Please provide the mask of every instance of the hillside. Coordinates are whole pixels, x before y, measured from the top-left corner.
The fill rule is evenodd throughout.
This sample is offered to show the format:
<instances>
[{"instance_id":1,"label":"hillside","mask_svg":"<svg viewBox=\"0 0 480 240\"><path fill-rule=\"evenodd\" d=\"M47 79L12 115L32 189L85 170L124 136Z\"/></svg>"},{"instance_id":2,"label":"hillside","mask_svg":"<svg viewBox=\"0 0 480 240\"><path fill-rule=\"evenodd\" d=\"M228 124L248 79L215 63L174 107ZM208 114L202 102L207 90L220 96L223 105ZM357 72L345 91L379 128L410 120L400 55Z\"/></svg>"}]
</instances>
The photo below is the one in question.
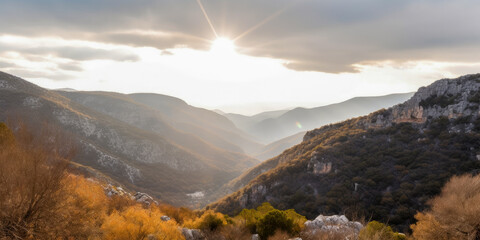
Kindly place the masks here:
<instances>
[{"instance_id":1,"label":"hillside","mask_svg":"<svg viewBox=\"0 0 480 240\"><path fill-rule=\"evenodd\" d=\"M158 94L145 93L127 95L132 99L137 102L148 106L159 111L168 123L179 130L193 134L218 147L224 148L230 151L234 151L242 153L250 153L258 151L263 145L254 141L252 136L248 135L238 128L227 118L213 111L195 107L187 104L182 100L175 98ZM222 147L227 144L233 146L228 148Z\"/></svg>"},{"instance_id":2,"label":"hillside","mask_svg":"<svg viewBox=\"0 0 480 240\"><path fill-rule=\"evenodd\" d=\"M262 121L272 118L276 118L289 111L290 110L278 110L276 111L271 111L263 112L250 116L246 116L241 114L229 113L224 113L223 115L227 117L229 119L238 127L245 130L248 129Z\"/></svg>"},{"instance_id":3,"label":"hillside","mask_svg":"<svg viewBox=\"0 0 480 240\"><path fill-rule=\"evenodd\" d=\"M271 143L267 145L263 148L261 152L255 154L254 157L262 161L267 160L280 154L285 150L289 148L302 142L304 136L306 132L301 132L288 137L287 137Z\"/></svg>"},{"instance_id":4,"label":"hillside","mask_svg":"<svg viewBox=\"0 0 480 240\"><path fill-rule=\"evenodd\" d=\"M202 115L185 115L177 114L186 103L178 99L166 96L158 95L157 100L158 103L165 102L170 107L161 111L138 102L130 95L107 92L58 92L62 95L77 103L96 111L146 131L153 132L167 137L169 141L187 149L191 152L207 158L213 166L226 170L232 171L245 169L257 162L243 154L243 149L240 147L227 141L227 139L235 139L235 136L230 136L226 134L222 137L223 130L211 128L207 125L202 125L202 120L207 123ZM197 121L196 125L190 124L188 129L179 123L190 121L195 118ZM223 124L231 127L232 131L235 129L234 125L225 118L218 115L221 120L225 120ZM179 106L170 102L177 102ZM218 123L221 121L211 122Z\"/></svg>"},{"instance_id":5,"label":"hillside","mask_svg":"<svg viewBox=\"0 0 480 240\"><path fill-rule=\"evenodd\" d=\"M256 160L237 152L229 152L211 145L196 136L174 129L154 111L149 111L148 107L127 99L122 95L95 93L90 95L95 100L89 104L82 105L53 91L46 90L14 76L0 72L0 121L23 121L35 130L44 123L52 125L61 132L70 135L76 146L77 153L73 161L98 175L104 175L134 190L147 192L164 201L180 205L190 205L199 199L189 198L186 194L198 192L205 193L206 198L200 201L209 201L215 196L208 194L241 173L245 169L256 164ZM72 94L80 97L88 93L63 92L65 96ZM153 128L162 130L154 131Z\"/></svg>"},{"instance_id":6,"label":"hillside","mask_svg":"<svg viewBox=\"0 0 480 240\"><path fill-rule=\"evenodd\" d=\"M311 218L319 214L333 214L344 213L348 216L363 216L392 224L397 230L408 231L408 225L414 222L413 216L416 212L425 208L427 199L438 194L445 181L452 176L467 173L478 173L480 168L480 108L480 74L464 76L456 79L442 79L427 87L420 88L417 93L405 103L361 117L317 129L307 132L302 143L246 172L235 182L237 188L246 185L240 190L207 207L229 214L234 214L243 208L255 207L266 201L281 209L293 208L301 214ZM239 180L247 180L255 178L247 183Z\"/></svg>"},{"instance_id":7,"label":"hillside","mask_svg":"<svg viewBox=\"0 0 480 240\"><path fill-rule=\"evenodd\" d=\"M256 138L259 142L268 144L304 131L311 130L327 124L333 123L368 114L372 112L383 108L387 108L405 101L411 97L414 93L405 93L403 94L394 94L376 97L357 97L340 103L314 108L297 108L287 111L276 111L259 114L249 117L240 115L230 114L225 115L241 129Z\"/></svg>"}]
</instances>

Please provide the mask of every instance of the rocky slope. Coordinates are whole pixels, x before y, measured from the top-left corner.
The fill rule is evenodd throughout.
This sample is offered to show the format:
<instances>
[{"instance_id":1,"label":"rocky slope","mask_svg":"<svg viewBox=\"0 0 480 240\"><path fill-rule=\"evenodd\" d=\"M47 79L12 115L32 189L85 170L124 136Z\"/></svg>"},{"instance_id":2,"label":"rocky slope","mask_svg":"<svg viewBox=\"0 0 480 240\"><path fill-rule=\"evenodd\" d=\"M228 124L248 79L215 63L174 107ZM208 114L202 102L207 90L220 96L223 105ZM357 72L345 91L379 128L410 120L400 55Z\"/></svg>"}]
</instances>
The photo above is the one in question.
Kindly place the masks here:
<instances>
[{"instance_id":1,"label":"rocky slope","mask_svg":"<svg viewBox=\"0 0 480 240\"><path fill-rule=\"evenodd\" d=\"M194 135L199 137L215 146L231 151L243 153L251 153L257 151L264 146L254 141L252 137L248 135L239 129L226 117L212 111L191 106L179 99L163 95L147 93L142 93L138 94L130 94L129 97L135 101L150 107L160 112L168 123L177 129Z\"/></svg>"},{"instance_id":2,"label":"rocky slope","mask_svg":"<svg viewBox=\"0 0 480 240\"><path fill-rule=\"evenodd\" d=\"M427 87L420 88L416 94L405 103L358 118L327 126L307 132L302 143L265 162L243 174L243 179L255 178L248 183L237 181L237 188L245 184L242 189L209 206L219 211L232 214L243 208L252 208L266 201L281 209L293 208L301 214L311 218L319 214L332 214L345 213L351 216L360 215L377 220L388 222L400 230L408 229L408 225L412 223L415 212L426 207L426 201L439 192L442 185L451 175L480 172L480 120L479 116L480 92L480 74L464 76L456 79L442 79Z\"/></svg>"},{"instance_id":3,"label":"rocky slope","mask_svg":"<svg viewBox=\"0 0 480 240\"><path fill-rule=\"evenodd\" d=\"M231 171L242 171L256 164L257 161L243 154L243 149L239 146L229 143L227 139L236 139L234 134L222 136L219 130L210 128L206 125L202 125L203 122L211 122L216 123L221 126L221 121L206 120L200 114L182 115L177 113L187 104L182 101L171 97L160 95L157 96L157 105L164 101L164 105L168 105L168 109L161 109L161 111L143 104L130 95L107 92L57 92L73 101L98 112L109 116L128 124L149 132L153 132L167 137L169 141L190 151L190 152L202 157L211 165L224 170ZM236 130L233 124L218 114L219 119L224 121L225 128L231 127L232 132ZM192 121L193 118L197 123L196 125L190 124L190 127L177 127L183 122ZM213 112L212 115L218 115ZM149 94L155 96L157 94Z\"/></svg>"},{"instance_id":4,"label":"rocky slope","mask_svg":"<svg viewBox=\"0 0 480 240\"><path fill-rule=\"evenodd\" d=\"M172 128L152 111L148 111L136 102L121 101L109 112L107 106L112 99L108 96L105 100L83 105L55 92L44 89L14 76L0 72L0 121L23 121L34 130L44 123L55 126L58 131L69 135L73 139L77 154L74 160L77 165L97 174L106 176L129 188L151 194L164 201L179 205L201 204L212 199L189 198L187 194L194 194L215 197L209 193L241 173L243 169L251 166L257 162L240 153L229 152L215 147L190 134L180 132ZM163 131L153 131L145 127L141 122L149 122ZM191 149L195 144L204 150ZM182 138L190 142L180 145ZM175 141L169 139L170 135L176 136Z\"/></svg>"}]
</instances>

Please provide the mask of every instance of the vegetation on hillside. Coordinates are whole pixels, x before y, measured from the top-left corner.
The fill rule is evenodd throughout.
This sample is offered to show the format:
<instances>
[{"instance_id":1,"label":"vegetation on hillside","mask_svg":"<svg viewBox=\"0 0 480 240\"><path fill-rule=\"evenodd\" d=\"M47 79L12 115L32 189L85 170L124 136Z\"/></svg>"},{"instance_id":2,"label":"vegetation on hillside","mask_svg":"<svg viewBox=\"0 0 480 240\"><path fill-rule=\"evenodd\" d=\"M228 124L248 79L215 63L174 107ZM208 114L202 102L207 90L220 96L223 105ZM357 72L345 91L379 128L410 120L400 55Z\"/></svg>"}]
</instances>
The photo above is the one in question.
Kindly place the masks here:
<instances>
[{"instance_id":1,"label":"vegetation on hillside","mask_svg":"<svg viewBox=\"0 0 480 240\"><path fill-rule=\"evenodd\" d=\"M450 177L480 170L480 162L476 157L480 144L480 120L467 117L448 120L450 119L442 118L428 119L426 123L420 126L409 123L399 123L387 128L363 130L357 124L362 118L350 120L331 127L326 127L324 131L285 153L294 156L291 160L256 178L240 191L233 194L210 206L211 209L230 214L237 214L244 206L252 207L266 200L267 196L273 206L280 209L293 209L310 219L321 213L327 215L344 213L350 218L358 216L389 223L398 231L409 231L409 225L415 222L414 216L416 212L424 210L427 206L427 200L439 193L441 188ZM321 172L318 166L328 166ZM240 205L240 197L246 205ZM472 131L465 130L473 125ZM266 193L261 194L260 188Z\"/></svg>"},{"instance_id":2,"label":"vegetation on hillside","mask_svg":"<svg viewBox=\"0 0 480 240\"><path fill-rule=\"evenodd\" d=\"M447 239L480 239L480 175L475 176L467 175L457 177L453 177L443 188L441 194L430 201L431 209L417 214L415 216L417 223L411 226L414 238L420 240L436 239L440 240Z\"/></svg>"},{"instance_id":3,"label":"vegetation on hillside","mask_svg":"<svg viewBox=\"0 0 480 240\"><path fill-rule=\"evenodd\" d=\"M127 195L114 195L108 198L102 183L95 180L72 174L69 170L69 159L74 151L57 142L62 136L47 126L43 126L41 138L35 137L20 124L13 133L5 124L0 123L0 164L2 168L0 172L0 239L172 239L185 239L181 228L200 229L203 235L210 239L224 238L229 239L250 239L252 233L259 232L264 240L280 229L292 234L298 233L305 219L292 210L280 211L265 203L260 212L245 210L250 213L248 222L256 225L253 229L247 224L247 216L242 215L232 218L217 212L209 211L193 211L186 208L179 208L164 204L154 204L148 205L136 202ZM170 219L161 218L168 215ZM62 139L63 144L68 142Z\"/></svg>"},{"instance_id":4,"label":"vegetation on hillside","mask_svg":"<svg viewBox=\"0 0 480 240\"><path fill-rule=\"evenodd\" d=\"M102 183L73 174L68 171L68 160L73 151L67 147L58 148L59 144L52 144L62 138L47 126L42 130L44 138L35 138L21 125L14 134L5 124L0 123L0 163L2 167L0 174L0 239L173 239L185 239L181 228L198 229L205 239L247 240L252 238L252 234L258 234L261 240L287 239L296 236L301 236L305 239L345 239L341 232L318 232L314 235L304 231L306 218L293 210L278 210L268 203L264 203L255 209L244 209L234 218L212 210L194 211L184 208L179 208L164 204L142 204L133 200L127 195L114 195L108 198ZM412 226L414 239L477 239L480 235L479 221L480 211L480 176L453 177L445 186L440 194L431 201L431 208L414 216L419 221ZM391 227L373 220L360 231L359 239L397 240L406 239L405 235L393 231ZM297 196L296 200L302 203L304 199ZM332 202L325 202L326 207L332 206ZM416 197L414 189L411 196ZM457 161L457 167L463 167ZM172 219L163 219L167 215ZM340 205L342 199L338 197Z\"/></svg>"}]
</instances>

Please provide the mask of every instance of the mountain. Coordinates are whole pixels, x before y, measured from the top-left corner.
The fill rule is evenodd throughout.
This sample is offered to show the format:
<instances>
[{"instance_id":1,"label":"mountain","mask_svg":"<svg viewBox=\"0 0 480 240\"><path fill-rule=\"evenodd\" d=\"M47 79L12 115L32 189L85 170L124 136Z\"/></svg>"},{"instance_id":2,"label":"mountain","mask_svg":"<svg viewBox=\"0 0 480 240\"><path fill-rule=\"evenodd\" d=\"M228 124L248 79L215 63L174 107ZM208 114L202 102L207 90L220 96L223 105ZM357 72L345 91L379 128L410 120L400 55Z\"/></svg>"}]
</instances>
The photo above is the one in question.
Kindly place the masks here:
<instances>
[{"instance_id":1,"label":"mountain","mask_svg":"<svg viewBox=\"0 0 480 240\"><path fill-rule=\"evenodd\" d=\"M77 150L74 162L86 170L112 179L131 189L152 194L164 201L178 205L201 204L210 201L216 197L210 193L258 162L242 153L232 144L220 148L191 133L178 130L169 123L159 111L145 104L137 102L130 95L96 92L71 92L46 90L17 77L0 72L0 121L11 121L11 119L20 119L33 129L37 129L45 122L71 137ZM218 115L219 121L223 121L222 129L227 129L229 124L233 127L232 123ZM181 101L169 99L175 104L184 105ZM205 195L205 199L190 197ZM196 121L204 121L198 115ZM226 151L232 147L237 151Z\"/></svg>"},{"instance_id":2,"label":"mountain","mask_svg":"<svg viewBox=\"0 0 480 240\"><path fill-rule=\"evenodd\" d=\"M301 132L285 138L284 138L269 144L264 147L261 152L259 152L253 155L253 157L262 161L267 160L280 154L285 150L289 148L302 142L304 136L306 132Z\"/></svg>"},{"instance_id":3,"label":"mountain","mask_svg":"<svg viewBox=\"0 0 480 240\"><path fill-rule=\"evenodd\" d=\"M225 115L241 129L254 137L261 143L267 144L292 135L305 131L317 128L324 125L341 121L354 117L361 116L380 109L390 107L399 103L403 102L411 97L414 93L402 93L376 97L357 97L340 103L314 108L297 108L287 111L276 111L259 114L250 117L236 114L227 114Z\"/></svg>"},{"instance_id":4,"label":"mountain","mask_svg":"<svg viewBox=\"0 0 480 240\"><path fill-rule=\"evenodd\" d=\"M140 94L123 94L107 92L72 92L58 91L58 93L74 101L94 110L113 117L148 131L152 131L169 137L169 139L180 145L201 153L203 155L216 152L209 149L213 146L222 150L241 154L261 148L261 145L253 141L225 117L214 112L207 110L191 106L180 99L168 96L157 94L144 93ZM206 146L200 142L204 142L211 146ZM223 156L212 156L215 158L220 158Z\"/></svg>"},{"instance_id":5,"label":"mountain","mask_svg":"<svg viewBox=\"0 0 480 240\"><path fill-rule=\"evenodd\" d=\"M239 114L231 113L222 114L225 116L229 119L239 128L244 130L244 131L251 128L255 125L264 120L272 118L276 118L289 111L287 110L279 110L275 111L269 111L256 114L252 116L247 116Z\"/></svg>"},{"instance_id":6,"label":"mountain","mask_svg":"<svg viewBox=\"0 0 480 240\"><path fill-rule=\"evenodd\" d=\"M158 110L163 113L166 120L177 129L194 134L216 145L231 144L241 147L237 152L248 153L257 151L264 146L252 140L252 136L246 134L235 126L228 118L213 111L208 110L191 106L187 104L183 101L178 99L157 94L150 94L144 93L142 94L130 94L130 97L136 101L144 104Z\"/></svg>"},{"instance_id":7,"label":"mountain","mask_svg":"<svg viewBox=\"0 0 480 240\"><path fill-rule=\"evenodd\" d=\"M311 219L319 214L332 214L345 213L348 217L363 216L369 219L387 222L402 231L408 231L409 225L414 222L413 215L418 211L425 209L427 200L439 193L442 186L451 176L468 173L475 174L480 173L480 73L453 79L445 79L439 80L427 87L422 87L408 101L390 108L378 111L365 116L326 126L307 132L302 143L285 151L280 155L262 163L246 172L230 183L230 187L244 187L239 190L208 206L207 209L212 209L233 215L243 208L254 208L267 201L277 208L284 209L292 208Z\"/></svg>"}]
</instances>

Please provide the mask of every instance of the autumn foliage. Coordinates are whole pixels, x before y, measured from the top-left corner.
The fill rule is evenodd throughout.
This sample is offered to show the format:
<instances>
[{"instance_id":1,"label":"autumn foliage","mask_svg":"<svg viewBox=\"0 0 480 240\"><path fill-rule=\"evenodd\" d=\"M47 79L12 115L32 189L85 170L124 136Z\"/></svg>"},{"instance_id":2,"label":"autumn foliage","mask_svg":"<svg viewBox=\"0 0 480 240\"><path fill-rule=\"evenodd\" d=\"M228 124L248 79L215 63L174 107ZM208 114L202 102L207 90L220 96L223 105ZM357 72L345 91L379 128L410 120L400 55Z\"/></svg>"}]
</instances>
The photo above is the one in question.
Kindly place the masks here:
<instances>
[{"instance_id":1,"label":"autumn foliage","mask_svg":"<svg viewBox=\"0 0 480 240\"><path fill-rule=\"evenodd\" d=\"M0 239L153 239L184 239L175 220L162 221L160 217L164 215L159 207L153 206L147 209L126 196L107 197L100 182L69 173L68 169L69 159L74 151L65 146L66 141L49 126L39 130L38 136L33 134L24 126L18 125L14 134L5 124L0 123L0 192ZM55 144L60 140L64 145Z\"/></svg>"},{"instance_id":2,"label":"autumn foliage","mask_svg":"<svg viewBox=\"0 0 480 240\"><path fill-rule=\"evenodd\" d=\"M480 239L480 175L475 176L465 175L454 177L444 186L440 195L436 197L430 202L431 210L422 213L418 213L415 217L418 222L411 226L414 238L419 240L436 239L440 240L445 239Z\"/></svg>"},{"instance_id":3,"label":"autumn foliage","mask_svg":"<svg viewBox=\"0 0 480 240\"><path fill-rule=\"evenodd\" d=\"M177 228L177 224L174 220L162 221L161 218L164 214L156 207L152 207L148 209L144 209L142 206L136 205L128 208L120 212L115 211L106 218L101 228L104 234L102 238L109 240L115 240L146 239L172 240L181 239L185 239Z\"/></svg>"}]
</instances>

